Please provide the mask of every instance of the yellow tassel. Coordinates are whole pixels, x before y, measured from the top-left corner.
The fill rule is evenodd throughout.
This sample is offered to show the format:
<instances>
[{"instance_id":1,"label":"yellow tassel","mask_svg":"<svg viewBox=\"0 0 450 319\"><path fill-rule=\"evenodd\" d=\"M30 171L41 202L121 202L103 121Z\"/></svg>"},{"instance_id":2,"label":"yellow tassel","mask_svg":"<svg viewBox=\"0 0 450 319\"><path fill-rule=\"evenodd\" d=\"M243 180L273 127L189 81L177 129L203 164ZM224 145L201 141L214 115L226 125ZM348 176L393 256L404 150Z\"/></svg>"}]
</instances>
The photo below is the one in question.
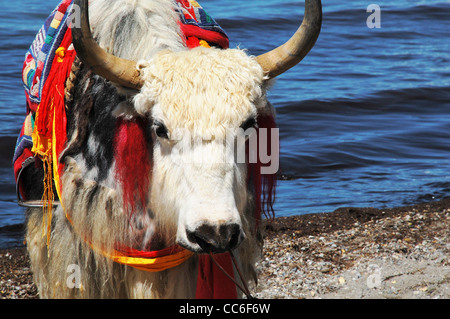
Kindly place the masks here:
<instances>
[{"instance_id":1,"label":"yellow tassel","mask_svg":"<svg viewBox=\"0 0 450 319\"><path fill-rule=\"evenodd\" d=\"M55 51L55 55L57 58L57 62L61 63L62 61L63 63L64 59L66 53L66 49L64 47L60 47Z\"/></svg>"},{"instance_id":2,"label":"yellow tassel","mask_svg":"<svg viewBox=\"0 0 450 319\"><path fill-rule=\"evenodd\" d=\"M54 137L48 138L39 135L37 126L36 124L32 134L33 144L32 152L41 159L43 163L44 175L43 184L44 190L42 198L43 210L42 233L42 237L48 236L46 242L48 253L49 249L51 234L51 224L52 218L54 197L53 188L53 178L54 172L52 162L53 156L52 152L53 148L52 146ZM54 113L53 103L53 99L52 97L50 108ZM36 112L36 123L39 116L41 115L40 112Z\"/></svg>"},{"instance_id":3,"label":"yellow tassel","mask_svg":"<svg viewBox=\"0 0 450 319\"><path fill-rule=\"evenodd\" d=\"M53 177L57 194L58 198L59 198L60 204L63 209L64 212L65 210L63 203L61 189L61 182L59 174L59 167L58 162L59 164L58 156L56 148L57 141L56 126L56 110L54 110L54 113L52 127L52 146L51 151L52 151L53 173ZM59 91L58 89L58 93L60 94Z\"/></svg>"},{"instance_id":4,"label":"yellow tassel","mask_svg":"<svg viewBox=\"0 0 450 319\"><path fill-rule=\"evenodd\" d=\"M51 226L53 206L54 197L53 190L53 183L52 164L51 159L47 157L42 158L44 170L44 178L43 183L44 187L44 191L42 199L43 207L43 216L42 233L42 237L47 236L47 248L49 247L51 234Z\"/></svg>"},{"instance_id":5,"label":"yellow tassel","mask_svg":"<svg viewBox=\"0 0 450 319\"><path fill-rule=\"evenodd\" d=\"M200 40L199 42L200 46L207 48L211 48L211 47L208 42L204 40Z\"/></svg>"}]
</instances>

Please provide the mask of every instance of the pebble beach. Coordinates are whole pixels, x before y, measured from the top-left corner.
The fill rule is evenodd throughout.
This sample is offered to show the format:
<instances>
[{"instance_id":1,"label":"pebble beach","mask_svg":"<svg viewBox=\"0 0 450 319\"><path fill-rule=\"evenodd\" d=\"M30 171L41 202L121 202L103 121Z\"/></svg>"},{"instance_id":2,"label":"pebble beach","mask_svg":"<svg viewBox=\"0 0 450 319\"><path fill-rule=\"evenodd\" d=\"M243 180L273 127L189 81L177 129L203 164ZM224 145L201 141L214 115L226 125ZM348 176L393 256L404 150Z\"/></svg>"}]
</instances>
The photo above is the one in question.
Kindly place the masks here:
<instances>
[{"instance_id":1,"label":"pebble beach","mask_svg":"<svg viewBox=\"0 0 450 319\"><path fill-rule=\"evenodd\" d=\"M439 202L384 210L369 208L343 208L329 214L309 215L276 219L268 228L265 240L264 256L258 266L260 279L254 295L258 298L296 298L309 299L313 298L336 299L450 299L450 198Z\"/></svg>"},{"instance_id":2,"label":"pebble beach","mask_svg":"<svg viewBox=\"0 0 450 319\"><path fill-rule=\"evenodd\" d=\"M436 202L391 209L359 208L344 208L328 213L276 218L265 223L265 241L263 255L258 264L258 285L251 285L250 289L254 297L261 299L450 299L450 198ZM29 299L40 298L33 282L27 253L24 246L12 249L0 250L0 299Z\"/></svg>"}]
</instances>

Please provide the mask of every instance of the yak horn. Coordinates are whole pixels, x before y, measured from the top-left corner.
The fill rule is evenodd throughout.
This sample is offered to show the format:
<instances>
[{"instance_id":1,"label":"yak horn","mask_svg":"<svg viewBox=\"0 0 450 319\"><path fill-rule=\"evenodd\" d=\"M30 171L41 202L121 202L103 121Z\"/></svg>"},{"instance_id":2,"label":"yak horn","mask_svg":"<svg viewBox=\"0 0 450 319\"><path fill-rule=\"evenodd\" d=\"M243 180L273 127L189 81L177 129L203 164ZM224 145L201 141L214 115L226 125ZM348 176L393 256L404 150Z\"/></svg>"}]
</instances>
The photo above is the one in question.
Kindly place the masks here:
<instances>
[{"instance_id":1,"label":"yak horn","mask_svg":"<svg viewBox=\"0 0 450 319\"><path fill-rule=\"evenodd\" d=\"M322 6L320 0L305 0L305 12L303 21L301 25L294 35L285 43L279 47L271 51L257 57L258 62L267 73L269 78L273 78L283 73L297 64L307 55L314 45L320 33L322 21Z\"/></svg>"},{"instance_id":2,"label":"yak horn","mask_svg":"<svg viewBox=\"0 0 450 319\"><path fill-rule=\"evenodd\" d=\"M74 5L79 6L81 17L81 28L72 27L72 32L73 42L77 55L81 61L91 68L93 72L101 76L110 81L128 88L139 90L143 85L143 80L136 66L136 62L130 60L119 58L107 52L101 48L93 38L91 32L89 23L88 0L75 0Z\"/></svg>"}]
</instances>

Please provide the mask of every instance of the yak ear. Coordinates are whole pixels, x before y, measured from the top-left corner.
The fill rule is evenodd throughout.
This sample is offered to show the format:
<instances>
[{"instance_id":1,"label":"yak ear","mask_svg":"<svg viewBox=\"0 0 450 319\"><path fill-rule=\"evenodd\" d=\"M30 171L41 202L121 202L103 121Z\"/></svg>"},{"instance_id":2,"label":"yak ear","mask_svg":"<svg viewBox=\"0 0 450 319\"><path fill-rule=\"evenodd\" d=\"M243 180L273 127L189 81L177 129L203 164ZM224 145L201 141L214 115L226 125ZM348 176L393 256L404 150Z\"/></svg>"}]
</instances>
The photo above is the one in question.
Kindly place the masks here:
<instances>
[{"instance_id":1,"label":"yak ear","mask_svg":"<svg viewBox=\"0 0 450 319\"><path fill-rule=\"evenodd\" d=\"M151 111L155 102L155 96L154 91L151 87L152 78L151 75L146 76L151 80L147 82L143 82L143 87L138 91L124 87L116 85L115 86L119 95L123 96L126 100L120 103L114 108L113 112L113 116L118 117L130 118L139 117L147 117L151 115ZM137 63L137 67L140 72L144 73L146 68L150 65L148 61L141 61Z\"/></svg>"},{"instance_id":2,"label":"yak ear","mask_svg":"<svg viewBox=\"0 0 450 319\"><path fill-rule=\"evenodd\" d=\"M152 93L148 92L153 90L143 90L133 98L133 111L139 116L143 116L147 117L151 116L152 111L153 107L156 103L156 99Z\"/></svg>"},{"instance_id":3,"label":"yak ear","mask_svg":"<svg viewBox=\"0 0 450 319\"><path fill-rule=\"evenodd\" d=\"M130 119L132 118L141 117L142 115L137 112L132 102L130 101L123 101L116 106L113 111L113 116L117 118L126 118Z\"/></svg>"},{"instance_id":4,"label":"yak ear","mask_svg":"<svg viewBox=\"0 0 450 319\"><path fill-rule=\"evenodd\" d=\"M155 86L155 83L158 83L158 80L151 71L149 71L152 61L138 61L137 67L140 73L144 76L145 80L143 85L139 92L134 96L133 101L134 107L134 111L141 116L151 116L151 114L153 107L156 103L159 93Z\"/></svg>"}]
</instances>

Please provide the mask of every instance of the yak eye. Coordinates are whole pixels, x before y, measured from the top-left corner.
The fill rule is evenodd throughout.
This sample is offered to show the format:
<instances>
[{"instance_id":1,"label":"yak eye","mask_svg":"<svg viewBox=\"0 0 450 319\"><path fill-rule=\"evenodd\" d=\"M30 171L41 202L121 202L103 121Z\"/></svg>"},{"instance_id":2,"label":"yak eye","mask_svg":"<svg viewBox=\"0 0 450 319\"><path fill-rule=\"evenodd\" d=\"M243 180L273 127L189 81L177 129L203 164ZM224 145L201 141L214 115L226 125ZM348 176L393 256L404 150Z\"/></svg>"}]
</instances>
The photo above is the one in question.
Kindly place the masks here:
<instances>
[{"instance_id":1,"label":"yak eye","mask_svg":"<svg viewBox=\"0 0 450 319\"><path fill-rule=\"evenodd\" d=\"M168 134L168 130L166 126L162 123L157 121L154 121L153 125L153 129L158 137L165 139L167 139L169 138Z\"/></svg>"},{"instance_id":2,"label":"yak eye","mask_svg":"<svg viewBox=\"0 0 450 319\"><path fill-rule=\"evenodd\" d=\"M257 123L255 118L253 117L251 117L247 119L240 127L245 131L253 127L255 128L257 127Z\"/></svg>"}]
</instances>

